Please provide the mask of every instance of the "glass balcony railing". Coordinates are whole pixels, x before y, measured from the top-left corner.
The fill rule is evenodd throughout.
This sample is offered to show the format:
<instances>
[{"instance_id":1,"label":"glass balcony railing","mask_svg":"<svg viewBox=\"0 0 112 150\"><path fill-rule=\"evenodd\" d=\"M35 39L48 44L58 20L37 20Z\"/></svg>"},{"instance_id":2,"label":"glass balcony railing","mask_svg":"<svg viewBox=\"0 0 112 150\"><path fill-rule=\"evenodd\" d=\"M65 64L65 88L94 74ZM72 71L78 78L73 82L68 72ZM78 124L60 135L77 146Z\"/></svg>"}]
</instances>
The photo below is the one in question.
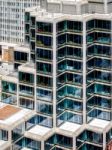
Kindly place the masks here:
<instances>
[{"instance_id":1,"label":"glass balcony railing","mask_svg":"<svg viewBox=\"0 0 112 150\"><path fill-rule=\"evenodd\" d=\"M60 65L58 68L58 71L59 73L65 71L72 71L76 72L74 71L78 72L82 72L82 68L78 68L78 65L77 67L75 66L64 65Z\"/></svg>"},{"instance_id":2,"label":"glass balcony railing","mask_svg":"<svg viewBox=\"0 0 112 150\"><path fill-rule=\"evenodd\" d=\"M93 118L98 118L98 119L110 121L111 119L111 110L108 110L108 111L104 109L100 109L99 107L95 107L93 108L89 111L87 115L88 121L95 119Z\"/></svg>"},{"instance_id":3,"label":"glass balcony railing","mask_svg":"<svg viewBox=\"0 0 112 150\"><path fill-rule=\"evenodd\" d=\"M52 100L52 96L50 95L46 95L38 93L37 94L37 98L41 100L42 99L46 100L47 101L51 101Z\"/></svg>"},{"instance_id":4,"label":"glass balcony railing","mask_svg":"<svg viewBox=\"0 0 112 150\"><path fill-rule=\"evenodd\" d=\"M91 131L85 130L84 132L79 135L77 140L80 141L84 141L82 142L87 141L88 142L97 144L102 145L103 143L103 135L98 133L96 133Z\"/></svg>"},{"instance_id":5,"label":"glass balcony railing","mask_svg":"<svg viewBox=\"0 0 112 150\"><path fill-rule=\"evenodd\" d=\"M107 37L103 36L105 37L96 35L96 39L94 36L95 35L88 35L87 38L87 44L97 43L102 44L110 45L111 43L111 38L109 37Z\"/></svg>"},{"instance_id":6,"label":"glass balcony railing","mask_svg":"<svg viewBox=\"0 0 112 150\"><path fill-rule=\"evenodd\" d=\"M82 22L75 21L65 20L66 21L59 22L57 25L57 32L58 34L66 32L78 33L77 34L82 32L83 27L82 26Z\"/></svg>"},{"instance_id":7,"label":"glass balcony railing","mask_svg":"<svg viewBox=\"0 0 112 150\"><path fill-rule=\"evenodd\" d=\"M100 37L95 41L102 44L111 44L111 39L109 38L104 37Z\"/></svg>"},{"instance_id":8,"label":"glass balcony railing","mask_svg":"<svg viewBox=\"0 0 112 150\"><path fill-rule=\"evenodd\" d=\"M31 91L21 90L20 89L19 94L27 97L33 97L34 95L35 94Z\"/></svg>"},{"instance_id":9,"label":"glass balcony railing","mask_svg":"<svg viewBox=\"0 0 112 150\"><path fill-rule=\"evenodd\" d=\"M47 48L52 49L51 43L50 45L48 44L46 44L41 41L37 41L36 44L37 47Z\"/></svg>"},{"instance_id":10,"label":"glass balcony railing","mask_svg":"<svg viewBox=\"0 0 112 150\"><path fill-rule=\"evenodd\" d=\"M83 118L81 114L79 115L80 114L75 114L75 112L72 112L72 113L66 110L67 111L65 111L57 117L57 126L59 126L63 124L65 122L70 122L79 124L83 124L82 123L83 119L82 121Z\"/></svg>"},{"instance_id":11,"label":"glass balcony railing","mask_svg":"<svg viewBox=\"0 0 112 150\"><path fill-rule=\"evenodd\" d=\"M51 35L53 30L53 24L49 23L41 22L37 22L36 25L37 30L36 31L37 33L44 34Z\"/></svg>"},{"instance_id":12,"label":"glass balcony railing","mask_svg":"<svg viewBox=\"0 0 112 150\"><path fill-rule=\"evenodd\" d=\"M58 146L62 148L69 149L67 150L71 149L70 150L73 148L73 144L72 140L73 142L72 138L59 134L55 134L53 135L46 141L45 142L45 149L47 150L48 149L52 150L51 149L55 147L53 146Z\"/></svg>"},{"instance_id":13,"label":"glass balcony railing","mask_svg":"<svg viewBox=\"0 0 112 150\"><path fill-rule=\"evenodd\" d=\"M11 104L16 105L17 103L17 97L15 96L10 96L6 95L8 96L3 96L5 94L2 94L2 98L2 102L9 104ZM6 97L6 98L5 99L5 97Z\"/></svg>"},{"instance_id":14,"label":"glass balcony railing","mask_svg":"<svg viewBox=\"0 0 112 150\"><path fill-rule=\"evenodd\" d=\"M65 110L69 110L73 111L80 112L83 110L82 103L80 102L75 101L68 99L64 99L63 101L58 103L57 108L57 114L59 114L65 111Z\"/></svg>"},{"instance_id":15,"label":"glass balcony railing","mask_svg":"<svg viewBox=\"0 0 112 150\"><path fill-rule=\"evenodd\" d=\"M18 141L14 143L13 148L15 150L15 149L19 150L23 149L34 150L41 150L41 142L33 140L29 138L24 137L18 140Z\"/></svg>"},{"instance_id":16,"label":"glass balcony railing","mask_svg":"<svg viewBox=\"0 0 112 150\"><path fill-rule=\"evenodd\" d=\"M52 92L46 89L47 90L41 89L37 89L37 94L36 92L37 98L37 99L49 101L51 102L53 98L52 96Z\"/></svg>"},{"instance_id":17,"label":"glass balcony railing","mask_svg":"<svg viewBox=\"0 0 112 150\"><path fill-rule=\"evenodd\" d=\"M46 103L38 102L37 103L36 111L39 113L42 113L43 114L52 116L53 112L53 106Z\"/></svg>"}]
</instances>

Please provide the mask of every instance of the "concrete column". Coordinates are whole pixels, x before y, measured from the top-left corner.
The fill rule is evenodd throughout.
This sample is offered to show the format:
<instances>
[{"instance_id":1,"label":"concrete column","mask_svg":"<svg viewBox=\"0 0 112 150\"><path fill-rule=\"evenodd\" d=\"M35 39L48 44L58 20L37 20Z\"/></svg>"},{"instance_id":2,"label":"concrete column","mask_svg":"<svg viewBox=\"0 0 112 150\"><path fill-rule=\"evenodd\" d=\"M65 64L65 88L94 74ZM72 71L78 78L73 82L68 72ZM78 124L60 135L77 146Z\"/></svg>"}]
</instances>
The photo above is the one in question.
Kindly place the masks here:
<instances>
[{"instance_id":1,"label":"concrete column","mask_svg":"<svg viewBox=\"0 0 112 150\"><path fill-rule=\"evenodd\" d=\"M34 79L34 109L36 112L36 104L37 100L36 91L36 85L37 87L36 82L37 82L36 79L37 81L36 76L36 70L35 68ZM36 64L35 65L36 67Z\"/></svg>"},{"instance_id":2,"label":"concrete column","mask_svg":"<svg viewBox=\"0 0 112 150\"><path fill-rule=\"evenodd\" d=\"M77 137L73 136L73 150L76 150L76 138Z\"/></svg>"},{"instance_id":3,"label":"concrete column","mask_svg":"<svg viewBox=\"0 0 112 150\"><path fill-rule=\"evenodd\" d=\"M107 149L106 148L106 133L104 131L103 136L103 150Z\"/></svg>"},{"instance_id":4,"label":"concrete column","mask_svg":"<svg viewBox=\"0 0 112 150\"><path fill-rule=\"evenodd\" d=\"M41 150L44 150L44 141L42 139L41 144Z\"/></svg>"},{"instance_id":5,"label":"concrete column","mask_svg":"<svg viewBox=\"0 0 112 150\"><path fill-rule=\"evenodd\" d=\"M108 13L108 11L107 0L104 0L104 12L107 13Z\"/></svg>"},{"instance_id":6,"label":"concrete column","mask_svg":"<svg viewBox=\"0 0 112 150\"><path fill-rule=\"evenodd\" d=\"M8 141L10 142L11 146L10 145L10 150L12 150L12 134L11 130L8 130Z\"/></svg>"},{"instance_id":7,"label":"concrete column","mask_svg":"<svg viewBox=\"0 0 112 150\"><path fill-rule=\"evenodd\" d=\"M57 66L56 53L56 24L54 21L53 26L53 127L56 127L56 74Z\"/></svg>"},{"instance_id":8,"label":"concrete column","mask_svg":"<svg viewBox=\"0 0 112 150\"><path fill-rule=\"evenodd\" d=\"M76 6L76 11L77 15L80 15L81 13L81 6L78 2Z\"/></svg>"},{"instance_id":9,"label":"concrete column","mask_svg":"<svg viewBox=\"0 0 112 150\"><path fill-rule=\"evenodd\" d=\"M84 19L83 24L83 50L82 48L83 54L83 123L86 124L86 22Z\"/></svg>"},{"instance_id":10,"label":"concrete column","mask_svg":"<svg viewBox=\"0 0 112 150\"><path fill-rule=\"evenodd\" d=\"M11 142L12 142L12 134L10 129L8 132L8 141Z\"/></svg>"},{"instance_id":11,"label":"concrete column","mask_svg":"<svg viewBox=\"0 0 112 150\"><path fill-rule=\"evenodd\" d=\"M22 133L26 132L25 131L25 123L26 122L22 123Z\"/></svg>"},{"instance_id":12,"label":"concrete column","mask_svg":"<svg viewBox=\"0 0 112 150\"><path fill-rule=\"evenodd\" d=\"M17 90L17 106L19 106L19 71L18 73L18 77Z\"/></svg>"},{"instance_id":13,"label":"concrete column","mask_svg":"<svg viewBox=\"0 0 112 150\"><path fill-rule=\"evenodd\" d=\"M60 7L60 13L64 12L63 11L63 2L61 0Z\"/></svg>"}]
</instances>

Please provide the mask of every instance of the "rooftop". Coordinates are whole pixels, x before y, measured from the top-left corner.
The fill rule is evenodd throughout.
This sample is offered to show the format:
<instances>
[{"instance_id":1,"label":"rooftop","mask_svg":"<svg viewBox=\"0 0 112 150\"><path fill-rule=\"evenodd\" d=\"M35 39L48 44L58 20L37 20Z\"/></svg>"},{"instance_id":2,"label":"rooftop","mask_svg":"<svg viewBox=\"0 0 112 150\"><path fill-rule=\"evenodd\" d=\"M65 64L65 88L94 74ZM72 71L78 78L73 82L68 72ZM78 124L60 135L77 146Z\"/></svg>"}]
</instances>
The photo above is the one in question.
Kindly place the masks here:
<instances>
[{"instance_id":1,"label":"rooftop","mask_svg":"<svg viewBox=\"0 0 112 150\"><path fill-rule=\"evenodd\" d=\"M8 129L10 130L14 128L18 125L30 118L35 114L35 113L30 110L26 109L22 109L22 108L20 109L19 107L11 106L7 104L0 103L0 128L3 129Z\"/></svg>"},{"instance_id":2,"label":"rooftop","mask_svg":"<svg viewBox=\"0 0 112 150\"><path fill-rule=\"evenodd\" d=\"M3 107L0 109L0 120L4 120L7 119L13 115L20 111L20 108L17 108L10 105L7 105Z\"/></svg>"},{"instance_id":3,"label":"rooftop","mask_svg":"<svg viewBox=\"0 0 112 150\"><path fill-rule=\"evenodd\" d=\"M64 20L62 19L75 20L80 20L78 21L93 19L93 18L98 19L103 19L101 18L107 19L107 20L112 18L111 12L110 14L102 14L96 13L92 14L88 13L78 15L76 14L67 14L59 12L57 13L50 12L45 9L40 9L40 7L38 7L36 8L31 9L33 8L26 9L26 11L30 12L31 16L35 16L37 20L37 21L41 21L48 22L49 19L49 22L53 22L54 21L58 22ZM54 2L54 0L49 0L52 1ZM57 3L57 0L56 1Z\"/></svg>"}]
</instances>

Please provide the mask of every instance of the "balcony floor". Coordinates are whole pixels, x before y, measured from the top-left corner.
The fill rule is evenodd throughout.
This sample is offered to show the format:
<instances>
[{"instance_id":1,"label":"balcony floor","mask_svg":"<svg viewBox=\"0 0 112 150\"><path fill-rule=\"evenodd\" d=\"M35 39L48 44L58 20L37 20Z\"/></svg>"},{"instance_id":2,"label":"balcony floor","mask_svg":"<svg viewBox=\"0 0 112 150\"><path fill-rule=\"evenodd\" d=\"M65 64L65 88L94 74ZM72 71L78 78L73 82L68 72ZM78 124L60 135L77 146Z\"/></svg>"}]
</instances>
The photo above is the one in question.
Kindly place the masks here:
<instances>
[{"instance_id":1,"label":"balcony floor","mask_svg":"<svg viewBox=\"0 0 112 150\"><path fill-rule=\"evenodd\" d=\"M51 128L46 127L38 125L35 126L29 130L25 132L25 136L28 138L32 138L30 139L35 138L36 140L40 140L39 141L43 139L47 136L48 136L51 131Z\"/></svg>"},{"instance_id":2,"label":"balcony floor","mask_svg":"<svg viewBox=\"0 0 112 150\"><path fill-rule=\"evenodd\" d=\"M88 124L91 126L104 129L108 126L110 122L108 121L95 118L96 119L94 119Z\"/></svg>"},{"instance_id":3,"label":"balcony floor","mask_svg":"<svg viewBox=\"0 0 112 150\"><path fill-rule=\"evenodd\" d=\"M68 122L66 122L62 124L59 128L60 129L70 132L76 132L81 126L81 125L74 123Z\"/></svg>"}]
</instances>

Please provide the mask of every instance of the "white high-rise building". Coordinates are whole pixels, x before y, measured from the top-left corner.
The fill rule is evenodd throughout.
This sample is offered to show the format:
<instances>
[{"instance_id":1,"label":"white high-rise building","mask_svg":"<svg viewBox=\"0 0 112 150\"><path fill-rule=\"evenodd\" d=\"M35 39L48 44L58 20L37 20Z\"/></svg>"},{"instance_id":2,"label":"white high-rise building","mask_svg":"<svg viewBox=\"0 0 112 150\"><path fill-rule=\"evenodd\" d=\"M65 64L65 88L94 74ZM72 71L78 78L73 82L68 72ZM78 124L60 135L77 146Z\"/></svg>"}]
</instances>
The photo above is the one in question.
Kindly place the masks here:
<instances>
[{"instance_id":1,"label":"white high-rise building","mask_svg":"<svg viewBox=\"0 0 112 150\"><path fill-rule=\"evenodd\" d=\"M30 7L31 7L35 6L39 4L39 0L0 0L0 41L15 43L22 43L24 40L24 12L25 8Z\"/></svg>"},{"instance_id":2,"label":"white high-rise building","mask_svg":"<svg viewBox=\"0 0 112 150\"><path fill-rule=\"evenodd\" d=\"M0 98L0 150L112 150L112 0L40 0L40 6L25 9L25 45L16 44L10 43L0 42L0 81L1 85Z\"/></svg>"}]
</instances>

